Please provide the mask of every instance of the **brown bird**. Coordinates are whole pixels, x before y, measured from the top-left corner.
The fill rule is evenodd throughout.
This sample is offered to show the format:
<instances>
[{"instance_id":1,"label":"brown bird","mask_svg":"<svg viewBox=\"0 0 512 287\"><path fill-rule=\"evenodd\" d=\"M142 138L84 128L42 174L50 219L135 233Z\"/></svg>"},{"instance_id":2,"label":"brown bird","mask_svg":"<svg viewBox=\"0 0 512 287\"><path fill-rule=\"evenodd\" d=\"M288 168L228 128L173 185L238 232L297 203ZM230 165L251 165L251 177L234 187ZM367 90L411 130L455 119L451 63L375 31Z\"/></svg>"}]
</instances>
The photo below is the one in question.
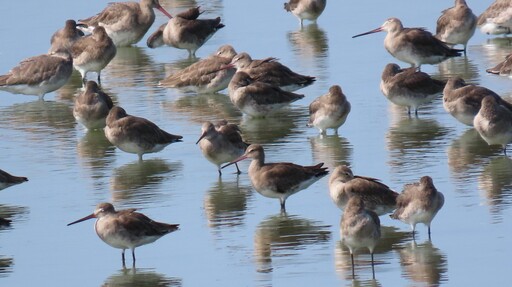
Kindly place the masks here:
<instances>
[{"instance_id":1,"label":"brown bird","mask_svg":"<svg viewBox=\"0 0 512 287\"><path fill-rule=\"evenodd\" d=\"M437 191L430 176L423 176L419 182L405 185L403 191L397 198L397 209L390 217L401 221L410 225L414 236L416 223L422 223L428 226L428 235L430 240L431 229L430 228L431 222L437 213L442 207L444 204L444 197L442 193Z\"/></svg>"},{"instance_id":2,"label":"brown bird","mask_svg":"<svg viewBox=\"0 0 512 287\"><path fill-rule=\"evenodd\" d=\"M351 110L351 106L339 85L332 85L329 90L328 93L317 98L309 105L309 113L310 117L307 126L310 127L315 127L319 129L322 135L325 135L327 129L334 129L336 135L338 132L338 128L344 124Z\"/></svg>"},{"instance_id":3,"label":"brown bird","mask_svg":"<svg viewBox=\"0 0 512 287\"><path fill-rule=\"evenodd\" d=\"M506 148L508 143L512 142L512 112L497 102L495 97L491 96L485 96L481 102L481 107L474 119L473 125L483 139L490 145L501 145L503 149L504 155L507 155Z\"/></svg>"},{"instance_id":4,"label":"brown bird","mask_svg":"<svg viewBox=\"0 0 512 287\"><path fill-rule=\"evenodd\" d=\"M253 60L248 53L243 52L235 56L227 67L236 67L237 71L241 71L247 73L252 78L265 83L281 88L282 90L292 92L310 85L315 81L315 77L298 74L286 66L278 62L277 59L271 57L260 60Z\"/></svg>"},{"instance_id":5,"label":"brown bird","mask_svg":"<svg viewBox=\"0 0 512 287\"><path fill-rule=\"evenodd\" d=\"M435 37L452 47L457 44L461 44L464 45L464 53L466 53L468 40L473 36L476 29L477 17L468 6L465 0L455 0L454 8L452 7L443 11L441 16L437 19L436 33Z\"/></svg>"},{"instance_id":6,"label":"brown bird","mask_svg":"<svg viewBox=\"0 0 512 287\"><path fill-rule=\"evenodd\" d=\"M178 88L185 88L193 90L199 93L214 93L227 88L230 81L235 73L236 69L232 68L222 69L221 68L229 64L236 54L236 52L232 46L228 45L223 45L213 54L208 57L193 64L184 69L177 72L160 81L160 85L167 87Z\"/></svg>"},{"instance_id":7,"label":"brown bird","mask_svg":"<svg viewBox=\"0 0 512 287\"><path fill-rule=\"evenodd\" d=\"M201 14L199 11L199 7L197 7L181 13L172 18L165 24L160 26L154 33L150 35L147 41L148 47L155 48L165 44L180 49L186 49L189 53L189 57L195 57L195 52L215 34L220 29L224 27L220 17L213 19L195 19Z\"/></svg>"},{"instance_id":8,"label":"brown bird","mask_svg":"<svg viewBox=\"0 0 512 287\"><path fill-rule=\"evenodd\" d=\"M508 34L512 33L512 1L508 0L495 0L478 18L477 25L480 29L482 33L495 35L502 34Z\"/></svg>"},{"instance_id":9,"label":"brown bird","mask_svg":"<svg viewBox=\"0 0 512 287\"><path fill-rule=\"evenodd\" d=\"M91 71L97 73L97 78L98 84L101 84L100 74L102 69L106 67L115 56L117 51L115 44L107 34L104 28L100 26L94 29L91 35L80 38L74 42L70 49L73 60L73 65L81 73L83 85L85 85L87 79L86 78L87 73Z\"/></svg>"},{"instance_id":10,"label":"brown bird","mask_svg":"<svg viewBox=\"0 0 512 287\"><path fill-rule=\"evenodd\" d=\"M505 60L496 65L495 67L487 69L486 72L493 74L496 74L502 76L512 76L512 54L510 54L505 57Z\"/></svg>"},{"instance_id":11,"label":"brown bird","mask_svg":"<svg viewBox=\"0 0 512 287\"><path fill-rule=\"evenodd\" d=\"M28 58L20 62L17 66L13 68L6 74L0 76L0 89L12 93L16 94L37 95L42 101L45 94L57 90L67 83L73 71L73 60L70 54L64 50L63 50Z\"/></svg>"},{"instance_id":12,"label":"brown bird","mask_svg":"<svg viewBox=\"0 0 512 287\"><path fill-rule=\"evenodd\" d=\"M473 126L473 121L475 116L481 108L481 102L484 97L488 95L493 96L499 104L512 111L512 105L503 99L493 91L484 87L466 83L461 77L453 77L448 80L443 92L443 106L445 110L462 123L469 126Z\"/></svg>"},{"instance_id":13,"label":"brown bird","mask_svg":"<svg viewBox=\"0 0 512 287\"><path fill-rule=\"evenodd\" d=\"M437 96L441 94L446 84L444 81L437 80L432 78L426 73L419 71L415 68L408 68L402 69L399 65L392 63L387 64L382 73L380 85L381 91L388 100L394 104L400 106L406 106L409 114L411 113L411 109L414 109L414 112L417 116L419 107L434 100Z\"/></svg>"},{"instance_id":14,"label":"brown bird","mask_svg":"<svg viewBox=\"0 0 512 287\"><path fill-rule=\"evenodd\" d=\"M223 168L247 158L252 158L248 173L253 186L257 192L266 197L273 198L278 198L280 201L281 209L284 213L286 199L290 196L308 187L329 173L326 167L322 167L324 163L320 163L314 166L303 166L292 163L281 162L277 163L265 163L265 156L263 147L258 144L252 144L247 148L245 153L240 157L223 166Z\"/></svg>"},{"instance_id":15,"label":"brown bird","mask_svg":"<svg viewBox=\"0 0 512 287\"><path fill-rule=\"evenodd\" d=\"M316 22L317 18L321 15L324 10L326 6L326 0L291 0L284 4L284 9L288 12L290 12L298 18L299 18L301 27L303 27L303 21L304 19Z\"/></svg>"},{"instance_id":16,"label":"brown bird","mask_svg":"<svg viewBox=\"0 0 512 287\"><path fill-rule=\"evenodd\" d=\"M132 2L117 2L111 3L101 12L94 16L78 21L79 26L84 30L91 33L97 27L104 27L107 33L117 47L125 46L129 46L140 41L155 21L155 14L153 9L157 9L169 18L173 17L160 5L159 0L140 0L140 3Z\"/></svg>"},{"instance_id":17,"label":"brown bird","mask_svg":"<svg viewBox=\"0 0 512 287\"><path fill-rule=\"evenodd\" d=\"M351 255L352 275L355 279L354 256L355 251L360 248L368 248L370 252L373 278L375 278L374 261L374 250L381 236L381 231L380 220L376 213L370 210L365 209L364 199L353 195L348 201L342 216L340 232L342 242L348 247Z\"/></svg>"},{"instance_id":18,"label":"brown bird","mask_svg":"<svg viewBox=\"0 0 512 287\"><path fill-rule=\"evenodd\" d=\"M224 163L227 163L243 155L249 145L243 141L239 127L235 124L230 124L224 120L215 124L208 122L203 123L201 136L195 144L198 144L205 158L209 161L217 166L220 177L222 174L220 166ZM236 162L237 174L241 173Z\"/></svg>"},{"instance_id":19,"label":"brown bird","mask_svg":"<svg viewBox=\"0 0 512 287\"><path fill-rule=\"evenodd\" d=\"M302 99L304 95L292 93L281 89L268 83L259 81L254 79L244 72L240 71L235 73L228 86L228 92L231 102L243 113L253 117L264 117L298 100Z\"/></svg>"},{"instance_id":20,"label":"brown bird","mask_svg":"<svg viewBox=\"0 0 512 287\"><path fill-rule=\"evenodd\" d=\"M70 48L75 41L85 35L81 30L77 29L77 23L73 20L67 20L64 27L55 32L52 36L50 42L51 46L48 53L54 52L60 50L65 50L69 51Z\"/></svg>"},{"instance_id":21,"label":"brown bird","mask_svg":"<svg viewBox=\"0 0 512 287\"><path fill-rule=\"evenodd\" d=\"M453 49L449 47L443 42L436 38L429 32L422 28L404 28L400 20L396 18L388 18L381 27L375 29L364 33L353 36L352 38L383 31L387 32L384 42L385 49L394 57L404 62L411 64L411 66L419 68L423 64L437 64L449 58L459 56L463 50Z\"/></svg>"},{"instance_id":22,"label":"brown bird","mask_svg":"<svg viewBox=\"0 0 512 287\"><path fill-rule=\"evenodd\" d=\"M8 173L0 169L0 190L7 188L11 186L19 184L28 181L28 177L15 176Z\"/></svg>"},{"instance_id":23,"label":"brown bird","mask_svg":"<svg viewBox=\"0 0 512 287\"><path fill-rule=\"evenodd\" d=\"M113 106L112 98L102 91L96 82L92 81L88 81L85 86L85 90L76 97L73 109L73 115L77 122L78 122L90 130L105 128L107 115Z\"/></svg>"},{"instance_id":24,"label":"brown bird","mask_svg":"<svg viewBox=\"0 0 512 287\"><path fill-rule=\"evenodd\" d=\"M96 206L94 213L68 224L68 226L93 218L97 218L95 225L95 231L102 241L115 248L122 249L122 258L123 268L125 265L125 249L132 249L133 266L135 266L135 248L144 245L154 242L163 236L178 230L180 224L169 224L154 221L141 213L135 212L137 209L129 209L116 211L113 205L109 203L101 203Z\"/></svg>"},{"instance_id":25,"label":"brown bird","mask_svg":"<svg viewBox=\"0 0 512 287\"><path fill-rule=\"evenodd\" d=\"M114 145L125 152L137 154L141 162L143 154L148 153L153 153L161 151L169 144L181 141L182 136L171 134L161 129L154 123L144 118L128 115L124 109L118 106L114 106L110 111L106 119L106 126L104 130L106 138Z\"/></svg>"},{"instance_id":26,"label":"brown bird","mask_svg":"<svg viewBox=\"0 0 512 287\"><path fill-rule=\"evenodd\" d=\"M338 208L344 211L348 202L352 197L360 197L364 202L366 208L378 214L379 216L393 211L396 207L396 199L398 194L387 186L377 179L369 177L354 175L351 169L347 165L342 165L335 168L329 179L329 192L331 198Z\"/></svg>"}]
</instances>

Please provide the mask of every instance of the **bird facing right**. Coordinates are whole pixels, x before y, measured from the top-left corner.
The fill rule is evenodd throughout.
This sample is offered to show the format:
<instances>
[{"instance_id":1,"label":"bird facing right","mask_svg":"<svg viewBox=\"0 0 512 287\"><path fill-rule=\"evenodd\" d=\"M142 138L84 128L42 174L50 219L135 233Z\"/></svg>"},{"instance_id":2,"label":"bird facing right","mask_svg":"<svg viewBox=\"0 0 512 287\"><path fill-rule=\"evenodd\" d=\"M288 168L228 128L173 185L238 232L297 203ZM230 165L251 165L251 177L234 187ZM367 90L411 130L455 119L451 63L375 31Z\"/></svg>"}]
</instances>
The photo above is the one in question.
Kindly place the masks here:
<instances>
[{"instance_id":1,"label":"bird facing right","mask_svg":"<svg viewBox=\"0 0 512 287\"><path fill-rule=\"evenodd\" d=\"M309 105L309 112L310 118L307 127L315 127L319 129L322 135L325 135L327 129L334 129L336 134L338 134L338 128L345 123L346 120L351 109L351 105L342 91L341 87L337 85L332 85L329 90L328 93L317 98Z\"/></svg>"},{"instance_id":2,"label":"bird facing right","mask_svg":"<svg viewBox=\"0 0 512 287\"><path fill-rule=\"evenodd\" d=\"M172 143L181 141L182 136L170 134L160 128L152 122L144 118L128 115L124 109L118 106L114 106L110 111L106 119L106 126L104 130L106 138L115 146L125 152L137 154L140 162L144 153L153 153L161 151L168 145Z\"/></svg>"},{"instance_id":3,"label":"bird facing right","mask_svg":"<svg viewBox=\"0 0 512 287\"><path fill-rule=\"evenodd\" d=\"M504 154L507 155L506 151L506 147L508 143L512 142L512 111L511 111L497 103L496 99L490 95L483 98L481 103L481 107L474 119L473 125L483 139L490 145L501 145L503 149Z\"/></svg>"},{"instance_id":4,"label":"bird facing right","mask_svg":"<svg viewBox=\"0 0 512 287\"><path fill-rule=\"evenodd\" d=\"M417 223L424 223L428 228L428 235L430 240L430 226L433 219L444 204L444 195L436 189L430 176L422 176L419 182L405 185L403 191L397 198L397 209L390 217L401 221L410 225L414 236L415 228Z\"/></svg>"},{"instance_id":5,"label":"bird facing right","mask_svg":"<svg viewBox=\"0 0 512 287\"><path fill-rule=\"evenodd\" d=\"M0 169L0 190L7 188L14 185L22 183L28 181L27 177L17 176L12 175Z\"/></svg>"},{"instance_id":6,"label":"bird facing right","mask_svg":"<svg viewBox=\"0 0 512 287\"><path fill-rule=\"evenodd\" d=\"M359 197L353 195L348 202L342 216L340 233L342 242L349 248L351 257L352 269L352 276L355 277L354 264L354 254L357 249L362 248L368 248L370 252L373 278L375 278L374 263L374 250L381 236L380 224L380 220L377 214L370 210L365 209L364 201Z\"/></svg>"}]
</instances>

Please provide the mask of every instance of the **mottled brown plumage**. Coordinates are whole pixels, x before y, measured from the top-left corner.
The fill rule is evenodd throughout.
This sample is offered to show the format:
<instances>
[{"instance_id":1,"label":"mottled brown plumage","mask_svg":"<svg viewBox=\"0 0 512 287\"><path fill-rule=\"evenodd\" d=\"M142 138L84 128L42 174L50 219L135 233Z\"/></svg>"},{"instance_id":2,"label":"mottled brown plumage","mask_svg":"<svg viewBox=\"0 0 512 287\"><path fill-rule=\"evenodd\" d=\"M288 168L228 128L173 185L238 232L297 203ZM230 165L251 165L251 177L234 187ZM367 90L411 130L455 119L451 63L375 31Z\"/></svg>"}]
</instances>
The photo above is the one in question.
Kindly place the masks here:
<instances>
[{"instance_id":1,"label":"mottled brown plumage","mask_svg":"<svg viewBox=\"0 0 512 287\"><path fill-rule=\"evenodd\" d=\"M75 21L70 19L65 22L65 26L54 33L51 38L50 42L51 46L49 50L49 53L55 52L59 50L69 50L73 43L78 39L84 35L84 33L78 29L77 30L77 25Z\"/></svg>"},{"instance_id":2,"label":"mottled brown plumage","mask_svg":"<svg viewBox=\"0 0 512 287\"><path fill-rule=\"evenodd\" d=\"M280 63L276 59L271 57L260 60L253 60L249 54L243 52L235 56L230 64L238 69L236 70L247 73L250 77L262 82L279 87L283 90L291 92L310 85L315 81L315 77L303 75L293 72L291 69Z\"/></svg>"},{"instance_id":3,"label":"mottled brown plumage","mask_svg":"<svg viewBox=\"0 0 512 287\"><path fill-rule=\"evenodd\" d=\"M288 12L290 12L298 18L299 18L301 27L303 26L303 21L304 19L316 22L317 18L321 15L324 10L326 6L326 0L291 0L284 4L284 9Z\"/></svg>"},{"instance_id":4,"label":"mottled brown plumage","mask_svg":"<svg viewBox=\"0 0 512 287\"><path fill-rule=\"evenodd\" d=\"M161 151L168 145L172 143L181 141L182 136L171 134L161 129L154 123L144 118L128 115L124 109L118 106L114 106L110 111L106 119L105 135L110 142L117 147L125 152L137 154L140 161L144 153L152 153Z\"/></svg>"},{"instance_id":5,"label":"mottled brown plumage","mask_svg":"<svg viewBox=\"0 0 512 287\"><path fill-rule=\"evenodd\" d=\"M395 209L397 195L399 194L394 191L377 179L369 177L354 175L351 169L347 165L342 165L335 168L329 179L329 190L331 198L336 205L341 209L344 210L351 197L359 197L364 201L366 208L381 215L391 212Z\"/></svg>"},{"instance_id":6,"label":"mottled brown plumage","mask_svg":"<svg viewBox=\"0 0 512 287\"><path fill-rule=\"evenodd\" d=\"M182 70L170 75L160 82L161 85L166 87L181 88L186 88L195 90L199 93L213 93L225 89L228 85L236 70L234 68L220 69L229 64L236 53L232 46L228 45L223 45L213 54L208 57L193 64Z\"/></svg>"},{"instance_id":7,"label":"mottled brown plumage","mask_svg":"<svg viewBox=\"0 0 512 287\"><path fill-rule=\"evenodd\" d=\"M477 22L477 17L468 6L465 0L455 0L454 6L441 12L443 14L438 18L436 28L436 33L435 37L453 47L454 45L459 44L464 45L464 53L466 53L468 40L474 35Z\"/></svg>"},{"instance_id":8,"label":"mottled brown plumage","mask_svg":"<svg viewBox=\"0 0 512 287\"><path fill-rule=\"evenodd\" d=\"M486 72L503 76L512 76L512 54L510 54L505 57L505 60L496 65L495 67L487 69Z\"/></svg>"},{"instance_id":9,"label":"mottled brown plumage","mask_svg":"<svg viewBox=\"0 0 512 287\"><path fill-rule=\"evenodd\" d=\"M402 69L399 65L392 63L388 63L385 67L382 73L380 85L381 91L388 100L397 105L407 107L409 115L413 109L416 115L420 106L430 102L443 92L446 82L431 78L429 75L414 68L408 68Z\"/></svg>"},{"instance_id":10,"label":"mottled brown plumage","mask_svg":"<svg viewBox=\"0 0 512 287\"><path fill-rule=\"evenodd\" d=\"M503 149L504 155L507 155L506 148L508 143L512 142L512 111L499 104L494 96L485 96L481 102L481 108L474 118L473 125L483 139L490 145L500 145Z\"/></svg>"},{"instance_id":11,"label":"mottled brown plumage","mask_svg":"<svg viewBox=\"0 0 512 287\"><path fill-rule=\"evenodd\" d=\"M98 236L107 244L115 248L122 249L122 257L123 267L125 264L125 256L124 254L126 249L132 249L133 266L135 266L135 248L147 244L151 243L163 236L178 230L180 224L169 224L154 221L143 214L135 211L137 209L129 209L116 211L112 204L108 203L99 203L92 214L68 224L68 226L93 218L97 218L95 225L95 230Z\"/></svg>"},{"instance_id":12,"label":"mottled brown plumage","mask_svg":"<svg viewBox=\"0 0 512 287\"><path fill-rule=\"evenodd\" d=\"M173 17L161 7L158 0L140 0L140 2L117 2L111 3L101 12L94 16L84 19L78 21L79 25L83 27L87 32L92 32L94 28L101 26L104 27L107 33L111 38L116 46L128 46L137 43L145 34L154 22L155 19L154 8L159 10L169 18Z\"/></svg>"},{"instance_id":13,"label":"mottled brown plumage","mask_svg":"<svg viewBox=\"0 0 512 287\"><path fill-rule=\"evenodd\" d=\"M481 32L485 34L490 34L494 35L501 34L508 34L512 33L512 1L508 0L497 0L491 4L478 18L477 26L480 27Z\"/></svg>"},{"instance_id":14,"label":"mottled brown plumage","mask_svg":"<svg viewBox=\"0 0 512 287\"><path fill-rule=\"evenodd\" d=\"M271 198L277 198L280 200L281 208L284 212L286 199L290 196L302 190L307 188L312 184L328 174L328 167L323 167L323 162L313 166L303 166L292 163L283 162L275 163L265 163L265 156L263 147L258 144L252 144L247 148L245 154L226 165L225 164L222 168L248 158L252 159L248 172L254 189L263 196Z\"/></svg>"},{"instance_id":15,"label":"mottled brown plumage","mask_svg":"<svg viewBox=\"0 0 512 287\"><path fill-rule=\"evenodd\" d=\"M322 135L325 135L327 129L334 129L336 135L338 132L338 128L344 124L351 110L351 104L347 99L339 85L334 85L329 88L328 93L317 98L309 105L309 120L307 126L311 127L313 126L319 129Z\"/></svg>"},{"instance_id":16,"label":"mottled brown plumage","mask_svg":"<svg viewBox=\"0 0 512 287\"><path fill-rule=\"evenodd\" d=\"M481 108L481 102L484 97L489 95L494 97L499 104L512 111L512 105L503 99L493 91L484 87L471 84L466 84L462 78L458 77L453 77L448 80L444 90L443 91L443 108L460 122L469 126L473 126L473 121L475 116Z\"/></svg>"},{"instance_id":17,"label":"mottled brown plumage","mask_svg":"<svg viewBox=\"0 0 512 287\"><path fill-rule=\"evenodd\" d=\"M85 90L76 97L73 109L73 115L77 122L78 122L90 130L104 128L106 124L106 118L113 105L112 98L102 91L96 82L92 81L88 81L85 86Z\"/></svg>"},{"instance_id":18,"label":"mottled brown plumage","mask_svg":"<svg viewBox=\"0 0 512 287\"><path fill-rule=\"evenodd\" d=\"M427 225L429 238L430 238L430 228L431 222L437 213L442 207L444 204L444 198L443 194L437 191L430 176L423 176L419 182L405 185L403 191L397 198L397 209L390 217L401 221L410 225L414 236L415 227L418 222Z\"/></svg>"}]
</instances>

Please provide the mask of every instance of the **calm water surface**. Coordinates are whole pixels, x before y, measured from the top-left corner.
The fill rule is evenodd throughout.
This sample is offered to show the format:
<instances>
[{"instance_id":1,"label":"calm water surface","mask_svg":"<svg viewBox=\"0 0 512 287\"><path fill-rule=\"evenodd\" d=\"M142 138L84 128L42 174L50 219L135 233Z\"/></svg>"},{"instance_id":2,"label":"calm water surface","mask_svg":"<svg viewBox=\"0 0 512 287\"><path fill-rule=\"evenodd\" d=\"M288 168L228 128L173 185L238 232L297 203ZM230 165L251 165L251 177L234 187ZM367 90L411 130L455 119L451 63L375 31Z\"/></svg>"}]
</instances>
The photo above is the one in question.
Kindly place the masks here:
<instances>
[{"instance_id":1,"label":"calm water surface","mask_svg":"<svg viewBox=\"0 0 512 287\"><path fill-rule=\"evenodd\" d=\"M0 229L0 286L427 286L507 286L511 246L512 159L502 156L499 148L489 148L473 129L464 126L443 111L441 98L421 109L419 117L408 117L403 109L391 105L379 91L380 74L385 64L396 61L383 48L383 33L355 39L350 36L378 27L387 17L400 17L405 26L425 27L433 31L440 11L452 5L453 1L345 1L331 1L316 25L307 25L300 31L298 20L283 10L281 1L160 1L172 13L198 4L206 11L201 17L222 17L226 26L196 53L203 58L226 42L256 58L274 56L297 72L317 76L316 84L299 91L306 96L281 113L267 119L248 119L232 106L226 94L200 95L158 87L156 83L167 75L192 63L186 52L167 47L151 50L145 46L146 37L134 47L119 49L116 57L102 73L103 89L129 113L148 118L170 132L184 136L184 141L170 146L160 153L147 155L143 163L139 163L136 156L119 151L106 140L102 132L88 132L74 122L71 110L81 81L77 72L66 86L38 101L36 97L0 92L0 167L14 174L27 176L31 181L0 192L0 216L13 219L12 227ZM432 176L438 189L444 193L447 202L432 224L432 241L428 241L425 227L421 225L415 242L410 236L409 227L386 216L381 217L383 237L376 249L376 279L372 281L369 255L364 250L356 256L356 280L351 279L350 254L340 243L339 228L341 213L329 199L326 177L288 200L288 214L280 214L278 201L262 197L253 190L246 172L236 177L229 168L220 179L214 166L204 159L195 143L199 136L202 122L224 118L239 124L247 141L264 144L268 161L290 161L305 165L323 161L331 168L341 163L351 165L355 173L379 178L396 190L424 175ZM51 34L62 26L67 18L79 19L100 11L109 1L29 1L4 2L0 11L0 72L6 72L23 58L47 52ZM181 224L181 230L137 250L137 269L122 270L120 250L112 249L97 238L91 221L69 227L65 224L92 212L96 203L111 201L118 208L136 207L155 220ZM424 66L423 70L439 78L461 75L468 81L488 87L505 97L512 96L512 79L487 75L484 70L501 61L512 49L511 38L490 38L477 31L470 43L467 57L459 57L435 66ZM316 130L306 128L308 104L334 84L340 84L352 105L352 112L337 136L319 137ZM476 14L480 14L492 1L468 1ZM157 20L151 31L166 20L158 11ZM241 167L245 172L250 162L242 162Z\"/></svg>"}]
</instances>

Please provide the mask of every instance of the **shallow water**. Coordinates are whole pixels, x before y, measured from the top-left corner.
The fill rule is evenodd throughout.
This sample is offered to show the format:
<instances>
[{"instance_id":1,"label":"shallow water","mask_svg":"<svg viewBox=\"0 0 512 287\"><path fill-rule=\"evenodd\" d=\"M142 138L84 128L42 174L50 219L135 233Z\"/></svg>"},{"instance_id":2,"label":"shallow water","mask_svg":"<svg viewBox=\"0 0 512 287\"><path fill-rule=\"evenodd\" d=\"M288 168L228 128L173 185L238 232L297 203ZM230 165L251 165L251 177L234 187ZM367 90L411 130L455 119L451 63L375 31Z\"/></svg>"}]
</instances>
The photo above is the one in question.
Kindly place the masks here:
<instances>
[{"instance_id":1,"label":"shallow water","mask_svg":"<svg viewBox=\"0 0 512 287\"><path fill-rule=\"evenodd\" d=\"M102 84L105 91L130 114L146 117L171 133L183 135L185 141L171 145L160 153L146 155L143 163L139 163L136 155L124 153L111 145L101 132L88 132L75 123L71 112L75 95L79 92L80 78L77 72L66 86L38 101L36 97L0 92L0 168L17 175L27 176L30 181L0 192L0 216L13 219L11 227L0 227L0 286L291 286L332 285L355 286L502 286L508 283L507 273L511 246L512 159L503 156L499 148L488 147L474 130L462 125L444 111L441 98L421 109L418 117L408 117L405 111L390 104L379 91L380 73L387 63L396 61L383 49L383 33L354 39L350 36L378 27L389 16L399 17L406 26L426 27L433 32L439 12L453 3L429 3L418 1L331 1L316 25L307 23L301 31L297 19L284 11L280 1L160 1L171 14L184 8L199 5L206 11L201 17L222 17L226 27L213 36L196 54L203 58L226 42L256 58L274 56L294 70L318 77L315 84L299 91L305 98L292 104L289 109L267 119L248 119L232 106L226 94L200 95L156 86L157 82L168 74L192 63L186 52L167 47L152 50L145 46L146 37L134 47L119 49L116 57L102 73ZM327 177L288 199L287 214L280 214L277 200L264 198L253 190L246 172L249 162L240 163L243 174L237 176L228 168L220 179L214 166L202 157L196 142L203 121L223 119L239 124L247 141L264 145L268 161L290 161L305 165L323 161L331 168L339 164L350 164L356 174L379 178L395 190L426 175L431 175L438 190L444 192L446 203L432 224L432 241L428 241L425 227L419 226L416 241L412 240L408 226L385 216L381 217L383 237L376 249L376 279L372 279L369 253L361 250L356 256L356 280L352 280L348 250L339 241L340 212L328 197ZM100 11L110 1L30 1L6 1L0 11L0 32L4 40L0 44L0 71L6 72L23 58L47 52L51 34L69 18L79 19ZM68 227L67 223L91 213L98 202L110 201L118 208L137 208L155 220L180 224L180 230L151 244L137 249L137 269L122 270L120 251L107 246L94 234L92 221ZM512 79L485 74L485 69L494 66L512 51L512 39L500 37L492 38L477 32L471 40L467 56L447 61L439 65L422 67L423 71L442 78L457 74L507 97L512 96ZM338 135L319 136L317 130L305 128L309 103L334 84L340 84L352 105L352 112ZM480 14L492 1L468 1L476 14ZM158 11L157 20L150 32L166 20Z\"/></svg>"}]
</instances>

